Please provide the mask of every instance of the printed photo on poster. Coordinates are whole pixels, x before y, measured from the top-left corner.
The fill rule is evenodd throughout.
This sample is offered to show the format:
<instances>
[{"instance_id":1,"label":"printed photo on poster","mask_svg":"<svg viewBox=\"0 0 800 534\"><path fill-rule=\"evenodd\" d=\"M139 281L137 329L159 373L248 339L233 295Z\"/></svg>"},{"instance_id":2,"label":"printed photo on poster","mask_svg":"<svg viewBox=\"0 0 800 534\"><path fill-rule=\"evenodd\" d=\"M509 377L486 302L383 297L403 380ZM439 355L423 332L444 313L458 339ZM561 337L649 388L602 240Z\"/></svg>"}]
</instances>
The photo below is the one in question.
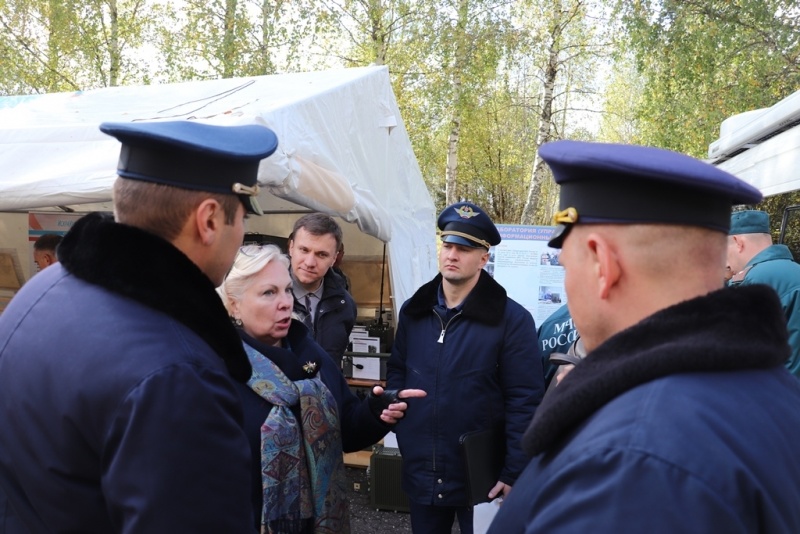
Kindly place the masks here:
<instances>
[{"instance_id":1,"label":"printed photo on poster","mask_svg":"<svg viewBox=\"0 0 800 534\"><path fill-rule=\"evenodd\" d=\"M502 239L500 244L490 249L488 262L484 269L497 280L506 290L509 296L530 311L537 325L544 321L547 317L567 301L563 286L564 271L559 261L560 249L552 249L547 244L555 227L549 226L497 225Z\"/></svg>"}]
</instances>

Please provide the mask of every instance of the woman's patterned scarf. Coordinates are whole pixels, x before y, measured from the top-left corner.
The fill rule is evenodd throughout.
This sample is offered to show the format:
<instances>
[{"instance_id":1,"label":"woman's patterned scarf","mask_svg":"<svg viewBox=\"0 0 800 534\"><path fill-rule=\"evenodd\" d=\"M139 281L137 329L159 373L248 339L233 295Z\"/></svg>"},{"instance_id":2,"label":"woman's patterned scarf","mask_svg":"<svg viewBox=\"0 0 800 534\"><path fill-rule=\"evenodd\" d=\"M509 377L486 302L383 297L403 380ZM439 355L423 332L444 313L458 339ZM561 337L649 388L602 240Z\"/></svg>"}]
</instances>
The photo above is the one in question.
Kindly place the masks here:
<instances>
[{"instance_id":1,"label":"woman's patterned scarf","mask_svg":"<svg viewBox=\"0 0 800 534\"><path fill-rule=\"evenodd\" d=\"M263 495L262 532L273 534L314 533L349 533L349 512L344 488L346 475L344 469L340 426L336 401L317 374L313 378L292 381L269 359L245 342L244 346L253 368L253 374L247 385L273 406L261 429L261 466Z\"/></svg>"}]
</instances>

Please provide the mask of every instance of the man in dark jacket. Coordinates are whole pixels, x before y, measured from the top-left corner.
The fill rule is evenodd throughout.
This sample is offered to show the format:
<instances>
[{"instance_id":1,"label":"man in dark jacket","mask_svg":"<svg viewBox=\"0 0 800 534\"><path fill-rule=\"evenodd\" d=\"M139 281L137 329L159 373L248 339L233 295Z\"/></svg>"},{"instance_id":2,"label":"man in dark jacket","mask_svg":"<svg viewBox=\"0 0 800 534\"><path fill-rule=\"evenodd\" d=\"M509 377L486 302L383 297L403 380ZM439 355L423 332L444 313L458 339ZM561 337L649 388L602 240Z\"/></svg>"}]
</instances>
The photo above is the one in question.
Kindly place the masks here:
<instances>
[{"instance_id":1,"label":"man in dark jacket","mask_svg":"<svg viewBox=\"0 0 800 534\"><path fill-rule=\"evenodd\" d=\"M349 342L349 337L356 320L357 312L356 304L346 288L346 281L332 269L342 242L342 230L336 221L330 216L320 213L312 213L299 218L295 223L288 243L295 300L294 309L295 316L309 328L318 344L323 347L337 365L341 368L341 360Z\"/></svg>"},{"instance_id":2,"label":"man in dark jacket","mask_svg":"<svg viewBox=\"0 0 800 534\"><path fill-rule=\"evenodd\" d=\"M724 289L721 275L732 204L760 202L759 191L720 169L684 155L655 148L566 141L543 144L538 154L549 164L560 189L559 227L549 245L561 248L569 310L589 354L544 399L522 441L532 459L490 526L491 534L604 532L689 533L754 533L800 532L800 462L796 444L800 442L800 384L783 366L790 349L778 296L766 285Z\"/></svg>"},{"instance_id":3,"label":"man in dark jacket","mask_svg":"<svg viewBox=\"0 0 800 534\"><path fill-rule=\"evenodd\" d=\"M17 532L152 532L235 533L253 532L250 498L250 455L234 380L247 381L252 371L238 336L215 291L231 265L243 237L245 212L262 213L255 200L258 163L277 148L275 133L261 126L224 127L180 121L145 123L105 123L99 128L123 143L114 186L115 221L109 216L91 213L78 221L58 246L59 262L32 278L14 298L0 318L0 484L19 523Z\"/></svg>"},{"instance_id":4,"label":"man in dark jacket","mask_svg":"<svg viewBox=\"0 0 800 534\"><path fill-rule=\"evenodd\" d=\"M530 313L506 295L506 291L482 269L487 264L489 247L500 243L500 235L488 215L472 203L462 202L446 207L438 219L442 240L439 262L440 274L417 291L402 307L387 374L389 389L417 388L427 391L427 397L416 399L395 429L403 461L403 488L409 497L413 533L449 533L456 517L462 533L472 533L473 510L468 495L460 438L469 432L497 430L506 443L503 465L495 485L485 489L488 499L507 495L526 462L520 443L522 432L531 419L544 393L543 374L534 321Z\"/></svg>"},{"instance_id":5,"label":"man in dark jacket","mask_svg":"<svg viewBox=\"0 0 800 534\"><path fill-rule=\"evenodd\" d=\"M728 242L727 266L733 274L728 284L733 287L756 284L766 284L775 290L781 302L789 331L789 341L792 351L785 365L793 375L800 377L800 265L795 262L791 252L786 245L772 243L769 224L769 215L763 211L753 210L737 211L732 214Z\"/></svg>"}]
</instances>

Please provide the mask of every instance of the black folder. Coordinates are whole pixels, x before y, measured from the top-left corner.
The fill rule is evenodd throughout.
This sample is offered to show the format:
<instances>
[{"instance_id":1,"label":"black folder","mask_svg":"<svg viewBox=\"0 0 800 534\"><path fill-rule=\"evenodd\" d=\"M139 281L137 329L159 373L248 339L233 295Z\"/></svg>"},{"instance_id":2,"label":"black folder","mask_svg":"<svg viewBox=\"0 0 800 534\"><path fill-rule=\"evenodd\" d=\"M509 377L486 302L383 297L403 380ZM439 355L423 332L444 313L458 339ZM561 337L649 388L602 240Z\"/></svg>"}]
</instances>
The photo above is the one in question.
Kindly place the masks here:
<instances>
[{"instance_id":1,"label":"black folder","mask_svg":"<svg viewBox=\"0 0 800 534\"><path fill-rule=\"evenodd\" d=\"M459 440L461 445L465 466L469 504L473 505L490 501L488 494L497 482L505 460L505 434L503 429L487 429L467 433L462 435Z\"/></svg>"}]
</instances>

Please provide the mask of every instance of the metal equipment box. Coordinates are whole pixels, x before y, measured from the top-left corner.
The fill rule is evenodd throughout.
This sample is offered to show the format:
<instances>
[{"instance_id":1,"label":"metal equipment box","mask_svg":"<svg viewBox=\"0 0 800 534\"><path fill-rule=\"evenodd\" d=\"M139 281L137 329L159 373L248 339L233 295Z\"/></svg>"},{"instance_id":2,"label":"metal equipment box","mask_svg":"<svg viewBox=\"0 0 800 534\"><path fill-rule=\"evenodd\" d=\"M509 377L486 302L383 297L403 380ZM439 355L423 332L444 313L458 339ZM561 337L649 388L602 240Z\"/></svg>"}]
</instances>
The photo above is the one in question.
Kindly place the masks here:
<instances>
[{"instance_id":1,"label":"metal equipment box","mask_svg":"<svg viewBox=\"0 0 800 534\"><path fill-rule=\"evenodd\" d=\"M388 448L378 445L370 459L370 504L373 508L387 510L409 512L410 508L408 497L401 488L402 465L402 456L397 448Z\"/></svg>"}]
</instances>

